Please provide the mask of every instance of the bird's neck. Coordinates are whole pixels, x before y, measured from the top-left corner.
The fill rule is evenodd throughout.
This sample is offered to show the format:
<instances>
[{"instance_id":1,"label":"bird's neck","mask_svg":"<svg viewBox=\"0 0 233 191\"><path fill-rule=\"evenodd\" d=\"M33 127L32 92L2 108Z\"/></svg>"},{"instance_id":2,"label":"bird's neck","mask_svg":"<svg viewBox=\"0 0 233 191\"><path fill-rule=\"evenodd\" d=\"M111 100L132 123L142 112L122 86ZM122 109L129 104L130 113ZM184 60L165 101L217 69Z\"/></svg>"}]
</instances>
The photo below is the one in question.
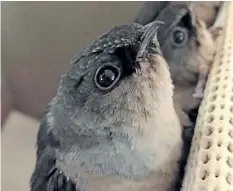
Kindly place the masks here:
<instances>
[{"instance_id":1,"label":"bird's neck","mask_svg":"<svg viewBox=\"0 0 233 191\"><path fill-rule=\"evenodd\" d=\"M168 112L170 111L165 112L157 111L157 115L155 120L150 120L146 123L143 123L145 131L137 131L131 132L128 137L122 136L115 136L111 141L107 138L103 137L94 136L92 141L89 137L89 141L99 143L95 144L89 148L81 148L74 144L67 152L58 152L59 158L61 159L59 162L60 167L63 171L71 173L70 176L75 176L76 172L82 173L91 172L97 175L113 175L113 174L130 179L137 179L146 178L150 173L159 171L163 165L169 163L169 161L175 161L179 160L181 144L181 129L176 116L173 116L174 111ZM80 141L85 142L81 138L77 137ZM165 105L161 105L161 109L165 107ZM159 106L156 110L160 110ZM126 127L124 128L128 129L131 127ZM163 117L161 113L164 113ZM158 116L159 113L162 116Z\"/></svg>"}]
</instances>

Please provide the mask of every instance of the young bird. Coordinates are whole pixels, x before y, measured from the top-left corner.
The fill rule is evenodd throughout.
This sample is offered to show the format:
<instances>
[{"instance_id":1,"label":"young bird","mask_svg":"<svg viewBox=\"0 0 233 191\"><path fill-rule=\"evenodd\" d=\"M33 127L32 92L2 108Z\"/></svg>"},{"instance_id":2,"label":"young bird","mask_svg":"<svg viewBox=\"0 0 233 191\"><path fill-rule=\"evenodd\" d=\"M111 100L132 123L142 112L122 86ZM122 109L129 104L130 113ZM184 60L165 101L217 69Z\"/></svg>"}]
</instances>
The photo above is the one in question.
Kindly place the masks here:
<instances>
[{"instance_id":1,"label":"young bird","mask_svg":"<svg viewBox=\"0 0 233 191\"><path fill-rule=\"evenodd\" d=\"M193 125L188 116L189 111L199 106L203 95L203 91L211 62L212 62L216 46L213 45L220 29L214 23L218 14L221 4L220 2L155 2L151 3L147 2L136 17L135 21L141 24L146 24L154 20L160 20L166 23L158 30L158 40L160 44L162 52L168 64L172 79L175 87L174 92L174 102L176 111L183 126L188 126ZM162 9L148 10L148 6L153 3ZM150 13L154 11L154 14Z\"/></svg>"},{"instance_id":2,"label":"young bird","mask_svg":"<svg viewBox=\"0 0 233 191\"><path fill-rule=\"evenodd\" d=\"M62 78L56 95L49 105L47 113L39 129L37 144L37 162L31 180L31 191L137 191L174 191L182 149L181 126L174 108L173 99L173 87L167 63L161 54L159 44L156 37L157 30L161 23L156 21L144 26L134 23L114 27L95 41L73 60L71 68Z\"/></svg>"}]
</instances>

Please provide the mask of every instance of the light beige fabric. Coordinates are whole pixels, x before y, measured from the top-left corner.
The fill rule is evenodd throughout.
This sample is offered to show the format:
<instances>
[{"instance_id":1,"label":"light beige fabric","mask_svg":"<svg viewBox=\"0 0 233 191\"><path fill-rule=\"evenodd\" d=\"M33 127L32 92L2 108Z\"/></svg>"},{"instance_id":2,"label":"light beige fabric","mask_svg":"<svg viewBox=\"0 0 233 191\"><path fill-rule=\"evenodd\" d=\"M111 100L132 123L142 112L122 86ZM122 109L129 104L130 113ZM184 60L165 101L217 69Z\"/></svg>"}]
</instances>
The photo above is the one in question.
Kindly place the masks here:
<instances>
[{"instance_id":1,"label":"light beige fabric","mask_svg":"<svg viewBox=\"0 0 233 191\"><path fill-rule=\"evenodd\" d=\"M233 2L226 2L223 8L222 14L219 18L219 22L224 23L224 34L217 39L218 48L212 68L209 76L204 95L204 98L200 107L190 153L186 170L182 191L233 191Z\"/></svg>"}]
</instances>

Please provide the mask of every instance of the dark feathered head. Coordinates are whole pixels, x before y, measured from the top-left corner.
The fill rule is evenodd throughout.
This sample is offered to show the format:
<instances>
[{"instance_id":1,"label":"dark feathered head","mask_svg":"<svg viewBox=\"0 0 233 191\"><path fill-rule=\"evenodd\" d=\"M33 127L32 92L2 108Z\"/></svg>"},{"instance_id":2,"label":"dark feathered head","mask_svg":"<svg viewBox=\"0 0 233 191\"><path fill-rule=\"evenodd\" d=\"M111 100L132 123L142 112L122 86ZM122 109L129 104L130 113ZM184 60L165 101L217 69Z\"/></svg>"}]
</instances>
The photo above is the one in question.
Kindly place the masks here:
<instances>
[{"instance_id":1,"label":"dark feathered head","mask_svg":"<svg viewBox=\"0 0 233 191\"><path fill-rule=\"evenodd\" d=\"M156 33L159 23L153 23L145 27L135 24L117 26L110 30L95 41L83 52L75 58L70 69L62 78L57 94L52 103L50 114L50 118L52 118L51 129L55 137L59 137L60 144L66 149L73 145L88 145L88 141L99 138L102 140L110 139L109 140L121 138L131 142L134 142L140 134L145 134L145 137L158 135L160 133L154 133L163 125L171 121L175 132L178 130L173 125L179 123L174 111L172 99L172 85L167 65L160 52L158 43L156 39ZM81 135L85 136L86 141L79 142ZM156 145L161 141L156 140Z\"/></svg>"}]
</instances>

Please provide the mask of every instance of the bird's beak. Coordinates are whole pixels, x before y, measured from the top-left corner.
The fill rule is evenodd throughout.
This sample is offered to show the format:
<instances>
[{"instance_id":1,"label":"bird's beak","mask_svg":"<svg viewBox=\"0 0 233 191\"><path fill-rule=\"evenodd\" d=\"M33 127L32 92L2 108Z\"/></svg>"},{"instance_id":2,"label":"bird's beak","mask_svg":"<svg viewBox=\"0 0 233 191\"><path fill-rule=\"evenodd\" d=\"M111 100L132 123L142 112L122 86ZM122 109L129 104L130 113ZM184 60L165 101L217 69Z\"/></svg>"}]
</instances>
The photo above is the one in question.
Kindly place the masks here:
<instances>
[{"instance_id":1,"label":"bird's beak","mask_svg":"<svg viewBox=\"0 0 233 191\"><path fill-rule=\"evenodd\" d=\"M157 40L157 33L159 26L164 25L164 22L158 21L154 21L144 26L142 29L143 34L142 35L140 41L141 39L141 44L139 48L139 50L137 54L136 61L139 61L147 56L149 46L153 46L153 50L154 50L159 53L161 53L160 50L159 44Z\"/></svg>"}]
</instances>

